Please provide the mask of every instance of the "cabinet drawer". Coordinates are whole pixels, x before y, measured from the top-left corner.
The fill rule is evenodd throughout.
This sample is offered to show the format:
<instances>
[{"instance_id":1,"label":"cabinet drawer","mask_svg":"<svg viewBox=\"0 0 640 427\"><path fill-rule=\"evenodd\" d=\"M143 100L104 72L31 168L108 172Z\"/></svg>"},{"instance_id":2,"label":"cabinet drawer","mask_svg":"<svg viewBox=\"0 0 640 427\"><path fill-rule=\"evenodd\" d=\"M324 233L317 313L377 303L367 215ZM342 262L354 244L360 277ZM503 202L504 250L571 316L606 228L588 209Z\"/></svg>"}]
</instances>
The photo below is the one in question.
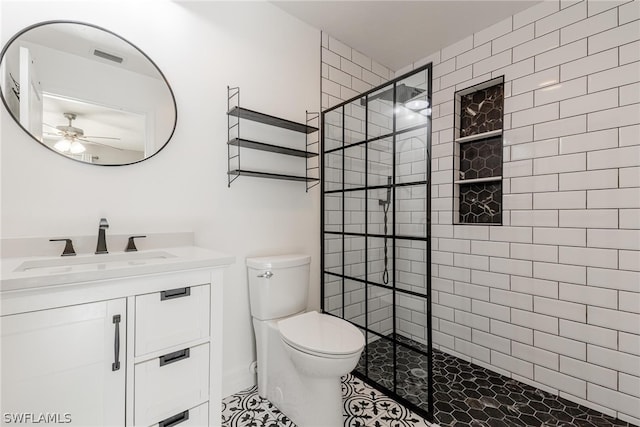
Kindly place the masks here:
<instances>
[{"instance_id":1,"label":"cabinet drawer","mask_svg":"<svg viewBox=\"0 0 640 427\"><path fill-rule=\"evenodd\" d=\"M209 395L209 343L175 352L135 365L134 400L134 420L136 425L152 425L175 415L208 399Z\"/></svg>"},{"instance_id":2,"label":"cabinet drawer","mask_svg":"<svg viewBox=\"0 0 640 427\"><path fill-rule=\"evenodd\" d=\"M169 289L160 292L138 296L136 298L135 335L135 355L139 356L209 336L210 302L210 285L197 286Z\"/></svg>"},{"instance_id":3,"label":"cabinet drawer","mask_svg":"<svg viewBox=\"0 0 640 427\"><path fill-rule=\"evenodd\" d=\"M152 427L201 427L208 426L209 412L208 402L200 405L194 408L184 411L178 413L153 425Z\"/></svg>"}]
</instances>

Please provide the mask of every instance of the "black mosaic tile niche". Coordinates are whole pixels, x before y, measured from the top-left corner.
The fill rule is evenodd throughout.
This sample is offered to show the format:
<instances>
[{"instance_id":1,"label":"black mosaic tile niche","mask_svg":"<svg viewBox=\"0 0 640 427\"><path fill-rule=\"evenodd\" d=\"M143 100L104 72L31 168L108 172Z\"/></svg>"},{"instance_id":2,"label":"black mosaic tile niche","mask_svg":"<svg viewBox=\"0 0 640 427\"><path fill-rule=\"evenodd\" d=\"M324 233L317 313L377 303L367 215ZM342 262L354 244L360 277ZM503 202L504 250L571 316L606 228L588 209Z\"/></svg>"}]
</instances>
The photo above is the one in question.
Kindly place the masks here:
<instances>
[{"instance_id":1,"label":"black mosaic tile niche","mask_svg":"<svg viewBox=\"0 0 640 427\"><path fill-rule=\"evenodd\" d=\"M473 142L463 143L460 147L460 166L459 171L461 180L502 176L502 138L498 137L489 139Z\"/></svg>"},{"instance_id":2,"label":"black mosaic tile niche","mask_svg":"<svg viewBox=\"0 0 640 427\"><path fill-rule=\"evenodd\" d=\"M460 219L460 223L472 224L479 223L502 223L502 186L500 181L494 182L463 184L460 185L460 203L459 207Z\"/></svg>"},{"instance_id":3,"label":"black mosaic tile niche","mask_svg":"<svg viewBox=\"0 0 640 427\"><path fill-rule=\"evenodd\" d=\"M460 137L464 137L491 131L498 130L503 128L503 107L504 101L503 84L501 83L461 96L460 127Z\"/></svg>"},{"instance_id":4,"label":"black mosaic tile niche","mask_svg":"<svg viewBox=\"0 0 640 427\"><path fill-rule=\"evenodd\" d=\"M454 196L457 200L454 214L459 224L502 224L502 183L503 139L501 133L495 134L503 129L504 87L503 76L495 79L467 88L456 93L456 116L460 118L456 125L457 145L455 155L454 175L455 179ZM488 136L487 132L495 132Z\"/></svg>"}]
</instances>

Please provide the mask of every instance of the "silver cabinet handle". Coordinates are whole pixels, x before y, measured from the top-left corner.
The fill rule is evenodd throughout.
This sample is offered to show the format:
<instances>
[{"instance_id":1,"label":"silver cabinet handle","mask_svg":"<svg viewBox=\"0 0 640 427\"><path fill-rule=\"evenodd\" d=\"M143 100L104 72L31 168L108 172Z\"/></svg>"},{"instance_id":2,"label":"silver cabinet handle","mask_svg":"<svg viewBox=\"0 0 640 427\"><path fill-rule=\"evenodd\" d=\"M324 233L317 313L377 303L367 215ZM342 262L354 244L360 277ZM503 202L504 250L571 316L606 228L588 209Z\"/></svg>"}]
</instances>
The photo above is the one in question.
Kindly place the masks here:
<instances>
[{"instance_id":1,"label":"silver cabinet handle","mask_svg":"<svg viewBox=\"0 0 640 427\"><path fill-rule=\"evenodd\" d=\"M189 420L189 412L188 410L181 413L175 415L164 420L159 423L159 427L173 427L185 421Z\"/></svg>"},{"instance_id":2,"label":"silver cabinet handle","mask_svg":"<svg viewBox=\"0 0 640 427\"><path fill-rule=\"evenodd\" d=\"M190 348L185 349L181 350L161 356L159 357L159 361L160 367L173 363L177 362L184 359L188 359L190 356Z\"/></svg>"},{"instance_id":3,"label":"silver cabinet handle","mask_svg":"<svg viewBox=\"0 0 640 427\"><path fill-rule=\"evenodd\" d=\"M116 371L120 369L119 352L120 354L120 327L121 315L113 315L113 324L115 324L114 352L114 361L112 364L112 371Z\"/></svg>"},{"instance_id":4,"label":"silver cabinet handle","mask_svg":"<svg viewBox=\"0 0 640 427\"><path fill-rule=\"evenodd\" d=\"M162 290L160 294L161 298L161 302L162 301L173 299L190 296L190 287L185 287L183 288L179 288L163 291Z\"/></svg>"},{"instance_id":5,"label":"silver cabinet handle","mask_svg":"<svg viewBox=\"0 0 640 427\"><path fill-rule=\"evenodd\" d=\"M270 271L266 271L266 272L257 276L257 277L262 278L264 278L263 277L268 279L272 277L273 275L274 274Z\"/></svg>"}]
</instances>

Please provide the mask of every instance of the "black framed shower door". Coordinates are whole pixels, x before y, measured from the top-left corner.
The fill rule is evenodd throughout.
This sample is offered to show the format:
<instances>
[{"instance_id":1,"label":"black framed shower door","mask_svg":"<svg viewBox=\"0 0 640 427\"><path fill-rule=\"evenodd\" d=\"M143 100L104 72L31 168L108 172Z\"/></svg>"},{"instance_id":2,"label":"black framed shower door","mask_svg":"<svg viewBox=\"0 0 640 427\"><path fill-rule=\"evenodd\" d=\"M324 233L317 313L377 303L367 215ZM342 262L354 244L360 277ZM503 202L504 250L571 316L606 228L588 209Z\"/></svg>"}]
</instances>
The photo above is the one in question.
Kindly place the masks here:
<instances>
[{"instance_id":1,"label":"black framed shower door","mask_svg":"<svg viewBox=\"0 0 640 427\"><path fill-rule=\"evenodd\" d=\"M431 63L417 69L322 112L321 156L322 160L321 198L322 221L321 226L321 302L323 312L345 319L358 327L366 338L367 344L354 374L428 419L433 420L433 388L431 322L431 190L430 186L431 118Z\"/></svg>"}]
</instances>

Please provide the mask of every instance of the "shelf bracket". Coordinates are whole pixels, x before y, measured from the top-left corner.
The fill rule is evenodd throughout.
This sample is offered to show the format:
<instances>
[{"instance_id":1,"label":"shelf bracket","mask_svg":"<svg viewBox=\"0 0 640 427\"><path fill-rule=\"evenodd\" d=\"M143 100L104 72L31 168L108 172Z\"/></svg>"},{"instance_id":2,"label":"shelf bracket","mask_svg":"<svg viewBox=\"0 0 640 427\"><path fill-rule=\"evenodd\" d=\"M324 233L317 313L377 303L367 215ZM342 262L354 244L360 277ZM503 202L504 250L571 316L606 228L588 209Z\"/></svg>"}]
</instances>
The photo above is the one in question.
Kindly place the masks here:
<instances>
[{"instance_id":1,"label":"shelf bracket","mask_svg":"<svg viewBox=\"0 0 640 427\"><path fill-rule=\"evenodd\" d=\"M320 176L319 175L320 157L316 155L315 159L307 157L306 162L305 178L307 179L306 184L306 192L308 193L310 189L318 185ZM306 134L306 151L308 152L312 151L319 154L319 130L314 132ZM307 126L317 128L315 129L320 129L320 112L313 112L305 111L306 115L306 122ZM318 170L318 177L311 177L309 173L313 170ZM317 178L317 181L310 181L309 178Z\"/></svg>"},{"instance_id":2,"label":"shelf bracket","mask_svg":"<svg viewBox=\"0 0 640 427\"><path fill-rule=\"evenodd\" d=\"M240 88L227 86L228 95L227 106L227 111L231 111L232 106L240 106ZM228 171L232 171L232 160L237 159L237 166L235 169L239 170L241 168L240 159L240 147L234 148L227 144L228 160ZM234 129L238 138L240 137L240 119L235 116L235 123L232 123L233 117L227 113L228 131L228 136L227 140L231 140L231 136ZM239 177L239 174L233 176L228 173L228 188L230 188L232 182ZM231 152L235 149L234 153Z\"/></svg>"}]
</instances>

